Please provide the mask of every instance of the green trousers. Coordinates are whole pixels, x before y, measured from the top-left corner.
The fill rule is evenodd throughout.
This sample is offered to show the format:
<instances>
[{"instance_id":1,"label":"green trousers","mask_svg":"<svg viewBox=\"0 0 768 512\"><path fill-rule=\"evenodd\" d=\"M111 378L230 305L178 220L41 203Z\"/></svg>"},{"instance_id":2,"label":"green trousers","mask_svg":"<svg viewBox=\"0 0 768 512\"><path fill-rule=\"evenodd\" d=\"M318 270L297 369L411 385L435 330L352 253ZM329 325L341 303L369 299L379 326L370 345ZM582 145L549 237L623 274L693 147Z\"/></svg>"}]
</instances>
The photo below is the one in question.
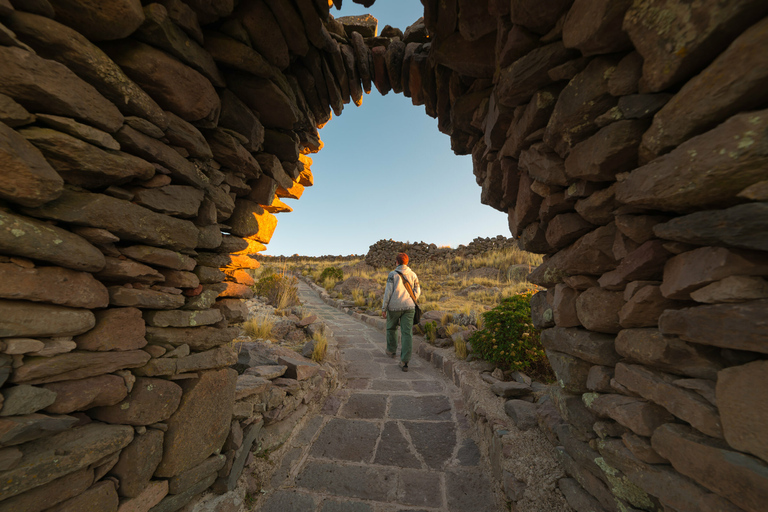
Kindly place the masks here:
<instances>
[{"instance_id":1,"label":"green trousers","mask_svg":"<svg viewBox=\"0 0 768 512\"><path fill-rule=\"evenodd\" d=\"M387 345L387 351L391 353L396 353L397 349L397 328L399 323L401 334L401 361L406 363L410 360L412 352L412 332L415 309L399 311L387 311L386 337Z\"/></svg>"}]
</instances>

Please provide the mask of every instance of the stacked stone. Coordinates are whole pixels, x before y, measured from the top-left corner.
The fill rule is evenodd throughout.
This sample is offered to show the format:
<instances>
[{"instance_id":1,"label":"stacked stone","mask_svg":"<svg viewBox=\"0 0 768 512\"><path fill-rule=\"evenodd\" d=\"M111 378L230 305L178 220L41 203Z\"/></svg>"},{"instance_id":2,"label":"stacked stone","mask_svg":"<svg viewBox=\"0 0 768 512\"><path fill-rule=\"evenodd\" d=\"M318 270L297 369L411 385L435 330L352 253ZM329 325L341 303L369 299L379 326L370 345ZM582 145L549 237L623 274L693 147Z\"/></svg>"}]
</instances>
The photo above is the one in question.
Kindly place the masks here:
<instances>
[{"instance_id":1,"label":"stacked stone","mask_svg":"<svg viewBox=\"0 0 768 512\"><path fill-rule=\"evenodd\" d=\"M420 97L449 132L456 153L471 153L483 203L508 213L510 229L524 250L545 254L545 261L528 278L548 290L534 297L534 319L559 383L551 395L557 408L540 416L540 423L555 445L568 476L558 486L576 510L762 510L768 501L768 404L765 391L768 380L768 252L768 110L763 90L768 84L768 3L747 1L684 3L671 0L533 2L526 0L475 2L425 1L425 24L430 36L429 61L422 62L411 44L410 91L417 83L438 95ZM447 89L450 101L439 99Z\"/></svg>"},{"instance_id":2,"label":"stacked stone","mask_svg":"<svg viewBox=\"0 0 768 512\"><path fill-rule=\"evenodd\" d=\"M66 509L174 511L221 478L232 478L230 458L218 455L230 433L237 381L233 341L247 312L240 299L252 296L248 270L259 266L250 255L264 249L276 225L275 213L291 210L279 198L297 198L312 182L311 159L304 154L319 145L315 124L296 126L280 108L282 98L296 98L292 82L242 41L226 37L227 27L207 27L232 9L215 2L185 3L173 0L143 6L136 0L80 2L0 2L0 344L0 510L45 510L55 506Z\"/></svg>"},{"instance_id":3,"label":"stacked stone","mask_svg":"<svg viewBox=\"0 0 768 512\"><path fill-rule=\"evenodd\" d=\"M212 486L215 492L222 494L235 489L245 466L250 462L252 449L256 443L259 450L271 452L285 442L297 424L306 414L310 404L322 395L323 378L319 365L296 356L291 350L256 342L243 342L240 347L237 364L242 373L238 378L235 393L235 400L229 434L221 450L217 465L218 477Z\"/></svg>"},{"instance_id":4,"label":"stacked stone","mask_svg":"<svg viewBox=\"0 0 768 512\"><path fill-rule=\"evenodd\" d=\"M323 0L163 1L142 6L138 0L0 0L0 337L3 407L0 411L0 510L41 510L55 506L94 510L175 510L218 478L218 454L230 431L236 384L229 324L243 318L251 255L269 241L276 224L275 213L291 210L281 199L298 198L313 181L307 154L321 149L316 129L372 88L403 93L437 120L457 154L471 154L482 202L509 213L510 228L523 248L548 255L529 279L549 289L535 300L536 319L562 387L554 397L560 413L541 416L570 476L559 487L578 510L761 510L768 501L765 385L766 325L766 118L766 3L756 0L681 2L674 0L625 1L425 0L425 17L404 32L386 27L377 37L375 19L333 20Z\"/></svg>"},{"instance_id":5,"label":"stacked stone","mask_svg":"<svg viewBox=\"0 0 768 512\"><path fill-rule=\"evenodd\" d=\"M410 261L416 264L420 263L451 260L456 257L469 257L482 254L491 251L514 247L518 245L515 239L499 235L492 238L477 237L467 245L461 245L454 249L447 247L439 247L435 244L428 244L424 242L407 243L390 240L381 240L370 246L364 261L375 268L391 267L395 261L397 254L401 252L408 254Z\"/></svg>"}]
</instances>

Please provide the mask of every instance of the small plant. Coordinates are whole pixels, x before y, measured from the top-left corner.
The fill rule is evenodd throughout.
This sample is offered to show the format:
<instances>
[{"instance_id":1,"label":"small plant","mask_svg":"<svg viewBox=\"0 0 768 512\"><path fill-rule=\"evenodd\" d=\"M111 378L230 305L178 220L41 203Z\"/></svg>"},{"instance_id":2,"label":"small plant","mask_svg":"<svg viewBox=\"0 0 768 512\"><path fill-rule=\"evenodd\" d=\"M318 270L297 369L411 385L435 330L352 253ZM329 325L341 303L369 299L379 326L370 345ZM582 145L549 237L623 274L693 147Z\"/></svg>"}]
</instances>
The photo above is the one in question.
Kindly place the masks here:
<instances>
[{"instance_id":1,"label":"small plant","mask_svg":"<svg viewBox=\"0 0 768 512\"><path fill-rule=\"evenodd\" d=\"M263 315L263 316L251 318L243 323L243 328L250 337L256 339L272 339L272 330L275 323L273 318L268 315Z\"/></svg>"},{"instance_id":2,"label":"small plant","mask_svg":"<svg viewBox=\"0 0 768 512\"><path fill-rule=\"evenodd\" d=\"M313 353L311 359L315 362L321 362L325 358L327 350L328 341L325 335L319 332L315 332L313 335L313 340L315 341L315 345Z\"/></svg>"},{"instance_id":3,"label":"small plant","mask_svg":"<svg viewBox=\"0 0 768 512\"><path fill-rule=\"evenodd\" d=\"M425 335L427 340L430 344L434 344L437 336L437 330L435 322L427 322L424 327Z\"/></svg>"},{"instance_id":4,"label":"small plant","mask_svg":"<svg viewBox=\"0 0 768 512\"><path fill-rule=\"evenodd\" d=\"M532 326L530 303L531 292L503 299L499 305L484 314L484 327L473 334L470 339L474 351L480 354L485 360L495 363L504 369L521 371L526 370L547 379L551 378L551 370L539 338L539 331Z\"/></svg>"},{"instance_id":5,"label":"small plant","mask_svg":"<svg viewBox=\"0 0 768 512\"><path fill-rule=\"evenodd\" d=\"M453 322L454 319L452 314L450 313L446 313L442 316L441 321L441 325L445 326Z\"/></svg>"},{"instance_id":6,"label":"small plant","mask_svg":"<svg viewBox=\"0 0 768 512\"><path fill-rule=\"evenodd\" d=\"M297 279L288 275L271 273L260 278L253 287L256 294L267 298L268 302L277 309L284 309L291 306L300 304L298 297Z\"/></svg>"},{"instance_id":7,"label":"small plant","mask_svg":"<svg viewBox=\"0 0 768 512\"><path fill-rule=\"evenodd\" d=\"M367 301L369 309L379 309L381 306L381 298L379 298L375 292L372 291L368 293Z\"/></svg>"},{"instance_id":8,"label":"small plant","mask_svg":"<svg viewBox=\"0 0 768 512\"><path fill-rule=\"evenodd\" d=\"M454 341L454 345L456 356L461 360L466 359L468 355L467 344L465 340L461 337L457 337Z\"/></svg>"},{"instance_id":9,"label":"small plant","mask_svg":"<svg viewBox=\"0 0 768 512\"><path fill-rule=\"evenodd\" d=\"M328 278L332 278L338 281L343 280L343 271L336 267L331 266L326 268L321 272L319 277L320 281L324 281Z\"/></svg>"},{"instance_id":10,"label":"small plant","mask_svg":"<svg viewBox=\"0 0 768 512\"><path fill-rule=\"evenodd\" d=\"M351 293L354 304L358 307L365 307L367 303L365 298L361 289L357 288L352 290Z\"/></svg>"},{"instance_id":11,"label":"small plant","mask_svg":"<svg viewBox=\"0 0 768 512\"><path fill-rule=\"evenodd\" d=\"M455 324L451 323L452 324L448 324L445 328L445 331L448 337L452 337L453 335L454 334L463 330L460 325Z\"/></svg>"}]
</instances>

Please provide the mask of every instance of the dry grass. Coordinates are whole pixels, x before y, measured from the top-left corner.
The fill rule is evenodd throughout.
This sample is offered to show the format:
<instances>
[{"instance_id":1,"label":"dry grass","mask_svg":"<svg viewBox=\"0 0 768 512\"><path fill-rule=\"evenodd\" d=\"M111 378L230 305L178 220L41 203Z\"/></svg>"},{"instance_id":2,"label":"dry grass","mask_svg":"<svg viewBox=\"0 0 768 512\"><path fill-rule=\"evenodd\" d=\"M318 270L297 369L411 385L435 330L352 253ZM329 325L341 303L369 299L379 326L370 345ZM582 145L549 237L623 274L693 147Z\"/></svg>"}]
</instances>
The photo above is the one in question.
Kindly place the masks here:
<instances>
[{"instance_id":1,"label":"dry grass","mask_svg":"<svg viewBox=\"0 0 768 512\"><path fill-rule=\"evenodd\" d=\"M466 359L468 355L468 351L466 342L462 337L458 337L454 341L454 345L456 356L461 360Z\"/></svg>"},{"instance_id":2,"label":"dry grass","mask_svg":"<svg viewBox=\"0 0 768 512\"><path fill-rule=\"evenodd\" d=\"M275 322L274 317L267 315L263 315L259 317L250 318L243 323L243 328L248 336L255 339L273 339L272 332Z\"/></svg>"},{"instance_id":3,"label":"dry grass","mask_svg":"<svg viewBox=\"0 0 768 512\"><path fill-rule=\"evenodd\" d=\"M367 307L367 302L362 290L358 288L359 289L353 289L351 293L354 304L359 307Z\"/></svg>"},{"instance_id":4,"label":"dry grass","mask_svg":"<svg viewBox=\"0 0 768 512\"><path fill-rule=\"evenodd\" d=\"M325 357L327 352L328 342L327 337L319 332L315 332L313 335L313 340L315 341L315 345L313 353L311 359L315 362L320 363Z\"/></svg>"},{"instance_id":5,"label":"dry grass","mask_svg":"<svg viewBox=\"0 0 768 512\"><path fill-rule=\"evenodd\" d=\"M525 280L528 273L541 263L542 257L514 248L506 248L470 257L458 257L436 262L414 262L411 266L419 277L421 288L420 306L423 311L443 311L455 316L461 313L471 317L480 318L483 312L493 308L504 298L538 288ZM354 301L358 307L372 309L381 308L380 298L373 298L383 293L387 276L392 268L374 269L364 263L363 259L318 261L306 258L291 262L290 270L310 277L336 297ZM382 291L376 294L370 291L366 297L354 290L349 297L333 291L333 287L340 281L332 279L317 281L325 268L334 267L343 270L344 278L359 277L379 283ZM496 270L489 275L469 277L470 271L481 268L492 268ZM470 286L477 288L464 295L458 295L459 291ZM452 318L442 324L451 324Z\"/></svg>"}]
</instances>

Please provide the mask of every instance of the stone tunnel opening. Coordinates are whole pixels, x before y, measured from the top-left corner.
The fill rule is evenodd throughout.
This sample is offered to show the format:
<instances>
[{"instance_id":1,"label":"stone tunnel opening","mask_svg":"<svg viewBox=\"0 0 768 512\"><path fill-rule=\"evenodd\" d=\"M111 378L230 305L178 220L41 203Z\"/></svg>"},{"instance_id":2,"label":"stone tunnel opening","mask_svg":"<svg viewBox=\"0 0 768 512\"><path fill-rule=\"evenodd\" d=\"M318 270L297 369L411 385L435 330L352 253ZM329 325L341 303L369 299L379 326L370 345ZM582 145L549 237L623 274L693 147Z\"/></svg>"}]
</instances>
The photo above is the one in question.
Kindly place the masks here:
<instances>
[{"instance_id":1,"label":"stone tunnel opening","mask_svg":"<svg viewBox=\"0 0 768 512\"><path fill-rule=\"evenodd\" d=\"M316 129L373 88L401 92L437 120L456 154L471 156L482 203L505 213L521 248L546 255L529 280L547 289L532 299L533 316L558 379L550 397L553 408L538 421L556 449L566 474L557 487L574 509L619 510L762 510L768 499L768 401L767 168L768 3L753 0L684 2L673 0L622 1L424 0L424 22L375 34L366 23L345 25L332 18L326 0L164 0L154 3L131 0L0 0L0 431L0 510L41 510L98 500L103 511L150 494L154 511L176 510L207 487L225 491L235 485L247 453L217 456L232 432L250 426L247 415L232 422L238 389L231 323L243 320L241 271L258 265L251 256L270 242L284 198L298 197L313 181L310 155L323 147Z\"/></svg>"}]
</instances>

